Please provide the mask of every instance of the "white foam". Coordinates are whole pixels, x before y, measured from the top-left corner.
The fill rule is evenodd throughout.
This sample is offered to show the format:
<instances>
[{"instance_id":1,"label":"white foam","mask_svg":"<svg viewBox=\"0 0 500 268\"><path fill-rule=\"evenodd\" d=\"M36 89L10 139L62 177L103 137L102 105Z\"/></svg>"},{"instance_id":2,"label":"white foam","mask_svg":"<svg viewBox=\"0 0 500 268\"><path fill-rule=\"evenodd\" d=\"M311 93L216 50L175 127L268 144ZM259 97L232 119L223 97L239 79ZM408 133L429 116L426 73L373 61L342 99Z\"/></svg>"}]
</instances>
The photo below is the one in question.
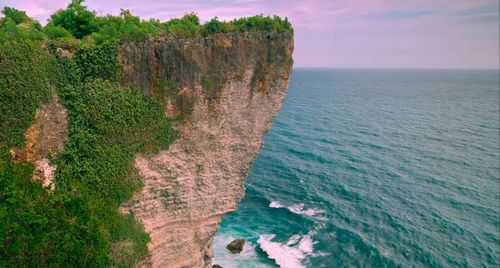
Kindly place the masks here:
<instances>
[{"instance_id":1,"label":"white foam","mask_svg":"<svg viewBox=\"0 0 500 268\"><path fill-rule=\"evenodd\" d=\"M257 242L259 243L261 249L267 254L269 258L274 260L281 268L301 268L305 267L301 264L301 260L306 256L299 248L295 247L288 246L287 243L283 244L276 242L270 241L277 235L273 234L265 234L260 236Z\"/></svg>"},{"instance_id":2,"label":"white foam","mask_svg":"<svg viewBox=\"0 0 500 268\"><path fill-rule=\"evenodd\" d=\"M269 206L269 207L274 208L281 208L285 207L290 211L293 213L297 214L310 216L314 216L317 214L323 213L326 211L319 209L315 208L311 208L305 209L304 208L305 205L303 203L295 204L291 206L286 207L285 205L278 201L272 201Z\"/></svg>"},{"instance_id":3,"label":"white foam","mask_svg":"<svg viewBox=\"0 0 500 268\"><path fill-rule=\"evenodd\" d=\"M300 237L301 239L300 235L293 235L287 242L288 247L289 246L292 246L296 244L300 241Z\"/></svg>"},{"instance_id":4,"label":"white foam","mask_svg":"<svg viewBox=\"0 0 500 268\"><path fill-rule=\"evenodd\" d=\"M286 207L283 204L278 201L272 201L269 206L269 207L274 208L279 208Z\"/></svg>"},{"instance_id":5,"label":"white foam","mask_svg":"<svg viewBox=\"0 0 500 268\"><path fill-rule=\"evenodd\" d=\"M248 263L258 263L258 261L255 249L258 246L247 240L243 249L243 251L238 254L232 254L226 249L226 245L237 238L229 234L222 234L216 236L214 240L214 247L216 248L215 252L217 253L212 260L213 264L218 264L225 268L229 268L246 267L245 265ZM260 265L256 265L255 267L263 268L268 266Z\"/></svg>"},{"instance_id":6,"label":"white foam","mask_svg":"<svg viewBox=\"0 0 500 268\"><path fill-rule=\"evenodd\" d=\"M298 249L305 253L312 253L313 251L313 241L309 235L305 235L300 241L298 245Z\"/></svg>"}]
</instances>

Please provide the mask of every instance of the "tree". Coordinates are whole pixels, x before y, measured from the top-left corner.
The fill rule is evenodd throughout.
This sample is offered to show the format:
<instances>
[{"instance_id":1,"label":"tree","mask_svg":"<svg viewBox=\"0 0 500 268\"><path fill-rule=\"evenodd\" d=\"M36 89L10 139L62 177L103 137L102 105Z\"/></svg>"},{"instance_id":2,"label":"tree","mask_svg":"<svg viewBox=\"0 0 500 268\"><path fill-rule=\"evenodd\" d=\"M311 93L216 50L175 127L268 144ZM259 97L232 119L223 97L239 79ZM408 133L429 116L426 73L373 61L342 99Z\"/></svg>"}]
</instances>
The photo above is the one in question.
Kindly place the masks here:
<instances>
[{"instance_id":1,"label":"tree","mask_svg":"<svg viewBox=\"0 0 500 268\"><path fill-rule=\"evenodd\" d=\"M200 26L200 20L197 14L198 13L192 12L188 13L186 13L181 19L192 22L194 24L198 26L199 24Z\"/></svg>"},{"instance_id":2,"label":"tree","mask_svg":"<svg viewBox=\"0 0 500 268\"><path fill-rule=\"evenodd\" d=\"M67 30L64 28L60 26L54 26L54 24L52 23L48 23L43 29L44 34L50 39L69 39L73 38L72 34Z\"/></svg>"},{"instance_id":3,"label":"tree","mask_svg":"<svg viewBox=\"0 0 500 268\"><path fill-rule=\"evenodd\" d=\"M204 24L202 28L201 33L204 35L210 35L208 34L218 33L222 32L222 21L221 23L218 19L218 17L214 17L209 21Z\"/></svg>"},{"instance_id":4,"label":"tree","mask_svg":"<svg viewBox=\"0 0 500 268\"><path fill-rule=\"evenodd\" d=\"M11 19L16 23L14 24L19 24L25 21L30 20L31 20L27 15L25 11L21 11L14 8L8 7L4 7L4 8L2 11L2 12L5 16L5 18L9 18Z\"/></svg>"},{"instance_id":5,"label":"tree","mask_svg":"<svg viewBox=\"0 0 500 268\"><path fill-rule=\"evenodd\" d=\"M86 36L98 30L96 20L96 16L95 12L89 11L86 6L82 5L85 0L72 0L72 1L65 10L60 10L53 14L49 22L56 26L60 26L69 31L75 38L81 39Z\"/></svg>"}]
</instances>

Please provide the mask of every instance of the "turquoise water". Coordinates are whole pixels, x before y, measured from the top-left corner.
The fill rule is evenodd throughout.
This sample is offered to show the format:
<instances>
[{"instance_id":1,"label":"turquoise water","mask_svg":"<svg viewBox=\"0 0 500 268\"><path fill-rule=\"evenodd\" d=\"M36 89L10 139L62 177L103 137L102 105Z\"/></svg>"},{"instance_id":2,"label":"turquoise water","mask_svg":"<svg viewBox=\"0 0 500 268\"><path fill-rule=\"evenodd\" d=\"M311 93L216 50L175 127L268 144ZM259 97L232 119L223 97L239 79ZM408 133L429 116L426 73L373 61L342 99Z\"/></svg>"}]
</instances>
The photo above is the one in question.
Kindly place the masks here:
<instances>
[{"instance_id":1,"label":"turquoise water","mask_svg":"<svg viewBox=\"0 0 500 268\"><path fill-rule=\"evenodd\" d=\"M215 257L213 262L226 267L315 267L498 267L500 263L500 221L499 217L500 201L499 72L494 71L394 70L327 70L294 69L287 99L265 138L265 146L255 162L246 182L246 195L235 212L225 216L215 240ZM248 239L246 249L240 255L230 255L224 247L232 238Z\"/></svg>"}]
</instances>

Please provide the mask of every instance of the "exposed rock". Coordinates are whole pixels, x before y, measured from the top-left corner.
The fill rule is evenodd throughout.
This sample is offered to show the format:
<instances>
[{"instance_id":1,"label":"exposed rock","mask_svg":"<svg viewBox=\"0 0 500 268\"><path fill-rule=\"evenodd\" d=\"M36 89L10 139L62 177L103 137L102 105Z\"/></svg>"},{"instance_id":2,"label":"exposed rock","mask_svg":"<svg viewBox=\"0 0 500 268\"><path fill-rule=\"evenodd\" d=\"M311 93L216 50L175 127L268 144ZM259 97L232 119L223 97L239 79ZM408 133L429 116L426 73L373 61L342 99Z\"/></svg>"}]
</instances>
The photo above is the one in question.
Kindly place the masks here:
<instances>
[{"instance_id":1,"label":"exposed rock","mask_svg":"<svg viewBox=\"0 0 500 268\"><path fill-rule=\"evenodd\" d=\"M37 109L34 122L27 130L25 134L25 147L21 148L12 148L11 153L14 162L29 162L34 163L35 169L32 175L32 180L41 181L45 187L50 186L52 190L55 185L51 184L56 168L57 167L51 164L48 158L50 156L56 158L63 149L65 141L67 137L67 113L65 108L59 102L58 96L54 93L51 101Z\"/></svg>"},{"instance_id":2,"label":"exposed rock","mask_svg":"<svg viewBox=\"0 0 500 268\"><path fill-rule=\"evenodd\" d=\"M237 204L244 194L243 182L255 158L263 145L262 136L270 128L273 117L277 114L286 95L288 80L292 65L293 35L289 33L244 32L246 33L217 34L212 36L178 40L172 39L152 39L140 44L123 45L121 52L122 70L121 83L126 86L138 85L147 94L162 96L168 115L180 115L183 120L177 126L182 136L168 149L150 157L136 156L135 165L144 181L144 188L122 206L121 210L126 213L131 210L142 223L152 239L148 245L150 256L136 266L141 267L212 267L211 262L213 255L212 243L223 214L235 210Z\"/></svg>"},{"instance_id":3,"label":"exposed rock","mask_svg":"<svg viewBox=\"0 0 500 268\"><path fill-rule=\"evenodd\" d=\"M252 76L249 86L252 92L260 92L266 89L272 89L281 80L287 80L292 67L293 37L291 33L245 32L241 33L225 33L215 34L205 37L185 39L164 38L158 37L139 44L134 43L122 45L120 56L123 67L119 82L126 86L137 86L148 94L162 96L170 115L180 115L184 117L192 113L197 98L201 97L207 101L220 100L221 91L226 83L230 81L242 81L246 72L250 71ZM196 92L196 86L202 86L202 92Z\"/></svg>"},{"instance_id":4,"label":"exposed rock","mask_svg":"<svg viewBox=\"0 0 500 268\"><path fill-rule=\"evenodd\" d=\"M56 56L57 56L61 58L72 58L74 54L74 52L70 50L65 48L60 47L56 49Z\"/></svg>"},{"instance_id":5,"label":"exposed rock","mask_svg":"<svg viewBox=\"0 0 500 268\"><path fill-rule=\"evenodd\" d=\"M225 247L232 253L235 254L235 253L239 253L243 250L245 243L245 239L236 239L234 240Z\"/></svg>"}]
</instances>

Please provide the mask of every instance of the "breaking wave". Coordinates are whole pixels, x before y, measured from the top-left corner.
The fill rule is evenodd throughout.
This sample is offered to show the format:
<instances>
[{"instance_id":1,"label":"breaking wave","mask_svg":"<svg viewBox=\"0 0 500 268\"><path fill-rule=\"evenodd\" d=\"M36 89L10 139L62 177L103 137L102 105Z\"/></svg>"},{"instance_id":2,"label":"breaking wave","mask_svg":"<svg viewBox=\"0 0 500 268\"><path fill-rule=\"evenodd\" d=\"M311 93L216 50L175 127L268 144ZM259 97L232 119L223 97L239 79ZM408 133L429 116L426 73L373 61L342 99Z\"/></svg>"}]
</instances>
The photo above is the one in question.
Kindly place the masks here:
<instances>
[{"instance_id":1,"label":"breaking wave","mask_svg":"<svg viewBox=\"0 0 500 268\"><path fill-rule=\"evenodd\" d=\"M286 206L281 203L278 201L272 201L269 206L269 207L274 208L286 208L291 212L297 214L310 216L314 216L321 213L324 213L325 211L321 209L313 208L304 209L304 205L303 203L295 204L290 206Z\"/></svg>"},{"instance_id":2,"label":"breaking wave","mask_svg":"<svg viewBox=\"0 0 500 268\"><path fill-rule=\"evenodd\" d=\"M273 242L272 239L277 235L273 234L264 234L259 237L257 242L262 250L267 254L268 258L273 260L282 268L300 268L305 267L301 262L305 257L312 254L313 250L313 246L314 242L309 235L300 236L296 235L292 236L286 243Z\"/></svg>"}]
</instances>

